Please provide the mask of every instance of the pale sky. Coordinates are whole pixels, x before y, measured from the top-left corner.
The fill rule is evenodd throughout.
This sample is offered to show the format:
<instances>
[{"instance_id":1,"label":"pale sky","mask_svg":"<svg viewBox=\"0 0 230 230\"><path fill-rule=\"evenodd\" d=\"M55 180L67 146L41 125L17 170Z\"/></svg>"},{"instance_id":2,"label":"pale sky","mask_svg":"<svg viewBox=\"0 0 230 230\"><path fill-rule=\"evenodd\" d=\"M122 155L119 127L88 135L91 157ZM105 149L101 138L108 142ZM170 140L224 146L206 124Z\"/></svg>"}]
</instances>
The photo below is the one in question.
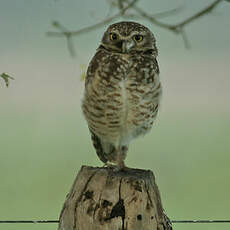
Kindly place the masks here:
<instances>
[{"instance_id":1,"label":"pale sky","mask_svg":"<svg viewBox=\"0 0 230 230\"><path fill-rule=\"evenodd\" d=\"M49 100L56 103L70 104L75 103L80 104L84 83L80 81L81 65L86 65L95 52L106 26L95 31L80 36L74 39L77 55L76 59L71 59L67 51L65 40L61 38L47 37L45 33L56 29L51 26L52 20L59 20L62 24L71 29L80 29L103 19L108 13L108 6L105 0L96 1L88 0L83 1L77 0L48 0L44 1L32 0L0 0L0 73L7 72L15 78L8 90L0 84L0 103L10 105L11 103L29 106L49 105ZM181 37L155 26L144 20L138 21L148 26L152 30L156 37L159 50L159 61L164 91L164 103L172 107L176 104L202 105L207 104L211 100L216 106L225 107L230 98L230 68L229 64L230 58L230 6L229 2L224 2L210 14L190 24L186 29L192 48L186 51ZM191 15L199 9L214 1L210 1L154 0L140 0L140 6L147 8L149 13L157 13L177 7L182 6L183 10L179 14L162 19L164 22L173 23Z\"/></svg>"}]
</instances>

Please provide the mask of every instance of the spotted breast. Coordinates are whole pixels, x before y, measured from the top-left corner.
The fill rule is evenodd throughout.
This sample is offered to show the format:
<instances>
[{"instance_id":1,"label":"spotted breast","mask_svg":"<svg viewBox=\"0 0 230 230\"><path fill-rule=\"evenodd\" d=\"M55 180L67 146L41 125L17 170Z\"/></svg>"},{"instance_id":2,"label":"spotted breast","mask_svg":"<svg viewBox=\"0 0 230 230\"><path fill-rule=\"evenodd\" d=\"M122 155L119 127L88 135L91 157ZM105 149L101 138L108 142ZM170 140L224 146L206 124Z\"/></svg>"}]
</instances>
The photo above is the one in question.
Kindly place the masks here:
<instances>
[{"instance_id":1,"label":"spotted breast","mask_svg":"<svg viewBox=\"0 0 230 230\"><path fill-rule=\"evenodd\" d=\"M89 129L100 141L102 146L100 150L109 156L105 156L105 162L111 158L113 162L113 157L109 157L119 147L127 148L132 139L148 132L151 128L154 120L157 114L161 92L161 85L159 79L159 70L157 62L152 56L143 54L137 55L128 54L126 55L120 55L119 53L111 54L101 47L99 49L89 65L85 88L85 94L82 106L84 114L88 122Z\"/></svg>"}]
</instances>

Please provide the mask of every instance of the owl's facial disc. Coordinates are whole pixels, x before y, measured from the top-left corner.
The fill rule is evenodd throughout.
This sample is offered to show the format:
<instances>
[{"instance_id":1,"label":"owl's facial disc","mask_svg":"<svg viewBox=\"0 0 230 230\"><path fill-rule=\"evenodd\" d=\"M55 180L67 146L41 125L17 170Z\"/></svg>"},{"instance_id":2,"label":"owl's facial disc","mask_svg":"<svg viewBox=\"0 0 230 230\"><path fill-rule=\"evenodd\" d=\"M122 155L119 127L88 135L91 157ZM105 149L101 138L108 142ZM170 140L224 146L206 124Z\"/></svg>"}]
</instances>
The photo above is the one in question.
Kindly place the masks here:
<instances>
[{"instance_id":1,"label":"owl's facial disc","mask_svg":"<svg viewBox=\"0 0 230 230\"><path fill-rule=\"evenodd\" d=\"M138 52L149 53L151 52L152 55L157 56L157 49L154 36L150 30L146 27L138 23L134 22L124 21L125 22L120 22L110 25L106 31L105 32L101 41L101 47L102 47L108 51L118 53L122 53L129 54L133 55L133 54Z\"/></svg>"}]
</instances>

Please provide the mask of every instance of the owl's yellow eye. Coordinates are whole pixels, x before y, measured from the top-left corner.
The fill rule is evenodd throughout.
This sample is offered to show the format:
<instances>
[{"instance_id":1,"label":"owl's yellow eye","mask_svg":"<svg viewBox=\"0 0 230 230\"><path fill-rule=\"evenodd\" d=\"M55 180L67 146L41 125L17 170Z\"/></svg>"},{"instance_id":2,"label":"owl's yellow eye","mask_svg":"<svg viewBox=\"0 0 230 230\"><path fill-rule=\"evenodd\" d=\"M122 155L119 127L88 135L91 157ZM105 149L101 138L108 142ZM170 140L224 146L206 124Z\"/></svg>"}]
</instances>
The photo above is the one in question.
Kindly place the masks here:
<instances>
[{"instance_id":1,"label":"owl's yellow eye","mask_svg":"<svg viewBox=\"0 0 230 230\"><path fill-rule=\"evenodd\" d=\"M115 33L111 33L110 35L110 39L113 40L117 40L118 39L118 35Z\"/></svg>"},{"instance_id":2,"label":"owl's yellow eye","mask_svg":"<svg viewBox=\"0 0 230 230\"><path fill-rule=\"evenodd\" d=\"M143 36L138 34L136 35L134 35L133 39L138 42L142 41L143 40Z\"/></svg>"}]
</instances>

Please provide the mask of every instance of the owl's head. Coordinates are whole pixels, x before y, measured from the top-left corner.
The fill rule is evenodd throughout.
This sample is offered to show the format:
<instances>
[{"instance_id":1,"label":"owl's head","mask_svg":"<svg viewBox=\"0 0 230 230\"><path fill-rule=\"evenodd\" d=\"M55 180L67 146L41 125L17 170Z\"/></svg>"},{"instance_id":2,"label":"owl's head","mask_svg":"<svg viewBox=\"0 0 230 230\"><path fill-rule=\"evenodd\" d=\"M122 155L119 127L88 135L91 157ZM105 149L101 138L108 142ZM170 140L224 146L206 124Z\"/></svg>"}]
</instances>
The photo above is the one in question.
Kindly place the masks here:
<instances>
[{"instance_id":1,"label":"owl's head","mask_svg":"<svg viewBox=\"0 0 230 230\"><path fill-rule=\"evenodd\" d=\"M155 56L157 56L157 48L156 48L154 35L152 33L148 28L140 24L135 22L124 21L122 22L121 22L110 25L104 34L101 43L101 45L107 49L107 50L120 53L129 53L142 52L146 52Z\"/></svg>"}]
</instances>

